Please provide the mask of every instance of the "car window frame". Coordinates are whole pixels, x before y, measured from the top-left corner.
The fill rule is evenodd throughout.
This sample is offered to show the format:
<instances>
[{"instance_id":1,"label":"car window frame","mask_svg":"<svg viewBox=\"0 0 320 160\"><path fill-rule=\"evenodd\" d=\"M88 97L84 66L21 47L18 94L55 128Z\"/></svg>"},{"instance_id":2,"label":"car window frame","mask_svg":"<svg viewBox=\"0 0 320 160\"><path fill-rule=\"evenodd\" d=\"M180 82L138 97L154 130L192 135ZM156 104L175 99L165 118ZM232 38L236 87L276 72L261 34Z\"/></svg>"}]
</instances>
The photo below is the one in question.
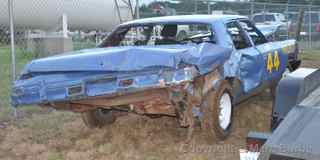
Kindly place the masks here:
<instances>
[{"instance_id":1,"label":"car window frame","mask_svg":"<svg viewBox=\"0 0 320 160\"><path fill-rule=\"evenodd\" d=\"M99 48L103 48L110 47L118 46L118 44L114 45L112 41L113 36L118 36L115 34L119 31L118 30L127 28L140 26L151 25L162 25L171 24L184 25L188 25L192 24L197 25L207 25L210 27L210 31L214 34L210 37L210 40L215 42L215 44L219 44L216 32L215 27L212 23L198 22L187 21L185 22L168 22L150 23L140 23L126 24L124 25L122 24L117 27L98 45Z\"/></svg>"},{"instance_id":2,"label":"car window frame","mask_svg":"<svg viewBox=\"0 0 320 160\"><path fill-rule=\"evenodd\" d=\"M239 19L237 22L238 24L241 28L247 35L247 36L250 40L250 41L252 44L252 46L256 46L263 45L267 43L268 43L268 41L266 37L264 35L250 20L246 19ZM263 38L264 42L264 43L259 44L255 44L252 38L248 32L241 26L240 22L248 23L252 26L256 33L256 34L262 38Z\"/></svg>"},{"instance_id":3,"label":"car window frame","mask_svg":"<svg viewBox=\"0 0 320 160\"><path fill-rule=\"evenodd\" d=\"M232 41L231 41L233 46L236 51L237 49L237 51L246 49L254 47L254 44L253 44L251 39L245 30L243 30L243 29L239 23L238 21L240 20L236 19L235 20L231 20L226 22L225 24L225 28L228 34L229 33L228 35L231 39ZM231 23L235 23L237 27L238 27L240 32L240 36L244 36L243 37L246 42L248 46L249 47L238 49L236 48L235 45L232 39L232 35L230 34L228 30L228 24Z\"/></svg>"}]
</instances>

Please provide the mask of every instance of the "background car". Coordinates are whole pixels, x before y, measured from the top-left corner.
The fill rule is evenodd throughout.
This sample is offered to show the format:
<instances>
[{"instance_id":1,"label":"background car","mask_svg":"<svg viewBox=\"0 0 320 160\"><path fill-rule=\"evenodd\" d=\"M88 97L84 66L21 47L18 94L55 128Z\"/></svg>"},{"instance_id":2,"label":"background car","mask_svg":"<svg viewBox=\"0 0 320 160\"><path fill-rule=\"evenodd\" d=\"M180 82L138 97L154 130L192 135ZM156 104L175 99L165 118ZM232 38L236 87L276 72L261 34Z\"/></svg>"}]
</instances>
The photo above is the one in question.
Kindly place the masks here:
<instances>
[{"instance_id":1,"label":"background car","mask_svg":"<svg viewBox=\"0 0 320 160\"><path fill-rule=\"evenodd\" d=\"M287 20L285 15L281 13L262 12L253 15L252 18L253 21L258 28L267 28L270 30L271 27L273 32L277 37L275 38L277 39L287 39L288 37L288 30L290 25L291 27L291 21L289 21Z\"/></svg>"},{"instance_id":2,"label":"background car","mask_svg":"<svg viewBox=\"0 0 320 160\"><path fill-rule=\"evenodd\" d=\"M310 38L307 36L311 35L311 40L319 40L320 38L320 12L305 12L304 15L303 19L303 23L301 33L301 34L305 40L306 39ZM294 34L297 27L298 17L299 13L294 12L292 13L288 13L288 17L292 23L290 25L289 30L290 34Z\"/></svg>"}]
</instances>

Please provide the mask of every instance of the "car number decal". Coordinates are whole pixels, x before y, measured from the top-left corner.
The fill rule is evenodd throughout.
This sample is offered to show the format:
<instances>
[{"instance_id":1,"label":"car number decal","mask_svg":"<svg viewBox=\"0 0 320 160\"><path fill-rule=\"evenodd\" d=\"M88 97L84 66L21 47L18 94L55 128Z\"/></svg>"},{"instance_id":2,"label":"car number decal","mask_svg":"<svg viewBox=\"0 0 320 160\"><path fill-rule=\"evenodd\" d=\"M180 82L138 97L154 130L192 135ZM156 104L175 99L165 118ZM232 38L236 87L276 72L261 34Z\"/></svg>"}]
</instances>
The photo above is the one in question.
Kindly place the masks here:
<instances>
[{"instance_id":1,"label":"car number decal","mask_svg":"<svg viewBox=\"0 0 320 160\"><path fill-rule=\"evenodd\" d=\"M279 55L278 51L275 51L274 58L274 66L277 72L278 70L279 72L280 64Z\"/></svg>"},{"instance_id":2,"label":"car number decal","mask_svg":"<svg viewBox=\"0 0 320 160\"><path fill-rule=\"evenodd\" d=\"M277 71L279 71L280 66L280 62L279 53L278 51L275 51L274 54L270 53L268 54L267 63L267 69L270 74L272 73L274 69Z\"/></svg>"}]
</instances>

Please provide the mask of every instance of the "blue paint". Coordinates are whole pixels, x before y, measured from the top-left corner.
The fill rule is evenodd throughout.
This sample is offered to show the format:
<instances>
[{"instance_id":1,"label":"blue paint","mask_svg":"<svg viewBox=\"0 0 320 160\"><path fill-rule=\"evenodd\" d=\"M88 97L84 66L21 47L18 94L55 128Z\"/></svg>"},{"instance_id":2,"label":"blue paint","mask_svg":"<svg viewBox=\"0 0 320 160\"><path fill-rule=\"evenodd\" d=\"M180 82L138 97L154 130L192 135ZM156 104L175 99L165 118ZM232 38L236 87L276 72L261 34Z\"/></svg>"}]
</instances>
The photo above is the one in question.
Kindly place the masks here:
<instances>
[{"instance_id":1,"label":"blue paint","mask_svg":"<svg viewBox=\"0 0 320 160\"><path fill-rule=\"evenodd\" d=\"M241 50L234 49L230 36L225 28L225 24L231 20L244 19L248 18L241 16L232 16L194 15L192 16L178 16L157 18L138 20L126 23L121 25L122 27L128 25L138 25L148 23L203 23L210 24L215 33L216 44L210 43L175 45L145 46L138 46L116 47L89 49L64 54L32 61L26 65L21 74L21 78L14 83L12 94L12 101L13 105L35 104L43 104L51 102L75 100L80 99L99 96L112 96L122 94L135 92L153 88L160 88L164 87L161 81L168 85L176 85L183 81L192 81L195 77L202 76L210 72L217 70L222 74L221 79L228 78L234 78L240 80L243 90L244 95L263 84L271 80L281 77L287 65L288 59L288 55L281 50L285 47L295 45L295 40L279 42L271 42L259 46L255 46ZM279 71L269 74L266 69L266 57L269 52L273 52L279 50L281 65ZM77 95L70 95L71 87L81 87L84 91ZM128 79L133 80L132 84L128 86L121 86L120 81Z\"/></svg>"}]
</instances>

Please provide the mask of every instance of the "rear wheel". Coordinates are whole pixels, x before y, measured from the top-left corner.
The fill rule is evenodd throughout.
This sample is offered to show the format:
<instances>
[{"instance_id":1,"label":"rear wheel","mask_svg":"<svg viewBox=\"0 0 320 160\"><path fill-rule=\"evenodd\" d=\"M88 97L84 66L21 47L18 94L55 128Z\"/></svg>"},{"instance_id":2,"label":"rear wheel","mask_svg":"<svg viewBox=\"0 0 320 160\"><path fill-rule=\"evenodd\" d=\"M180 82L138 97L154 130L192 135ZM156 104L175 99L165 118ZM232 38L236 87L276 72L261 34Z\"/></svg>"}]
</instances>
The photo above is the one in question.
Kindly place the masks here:
<instances>
[{"instance_id":1,"label":"rear wheel","mask_svg":"<svg viewBox=\"0 0 320 160\"><path fill-rule=\"evenodd\" d=\"M233 101L232 103L233 97L231 87L231 86L228 81L223 81L218 89L209 91L204 100L203 103L202 107L203 111L203 116L202 125L207 135L209 140L212 141L216 138L219 140L223 140L224 139L230 134L231 130L232 121Z\"/></svg>"},{"instance_id":2,"label":"rear wheel","mask_svg":"<svg viewBox=\"0 0 320 160\"><path fill-rule=\"evenodd\" d=\"M107 125L109 125L115 122L116 118L112 110L102 109L94 109L96 110L92 110L82 113L82 118L86 126L87 126L90 128L99 128L103 127Z\"/></svg>"}]
</instances>

